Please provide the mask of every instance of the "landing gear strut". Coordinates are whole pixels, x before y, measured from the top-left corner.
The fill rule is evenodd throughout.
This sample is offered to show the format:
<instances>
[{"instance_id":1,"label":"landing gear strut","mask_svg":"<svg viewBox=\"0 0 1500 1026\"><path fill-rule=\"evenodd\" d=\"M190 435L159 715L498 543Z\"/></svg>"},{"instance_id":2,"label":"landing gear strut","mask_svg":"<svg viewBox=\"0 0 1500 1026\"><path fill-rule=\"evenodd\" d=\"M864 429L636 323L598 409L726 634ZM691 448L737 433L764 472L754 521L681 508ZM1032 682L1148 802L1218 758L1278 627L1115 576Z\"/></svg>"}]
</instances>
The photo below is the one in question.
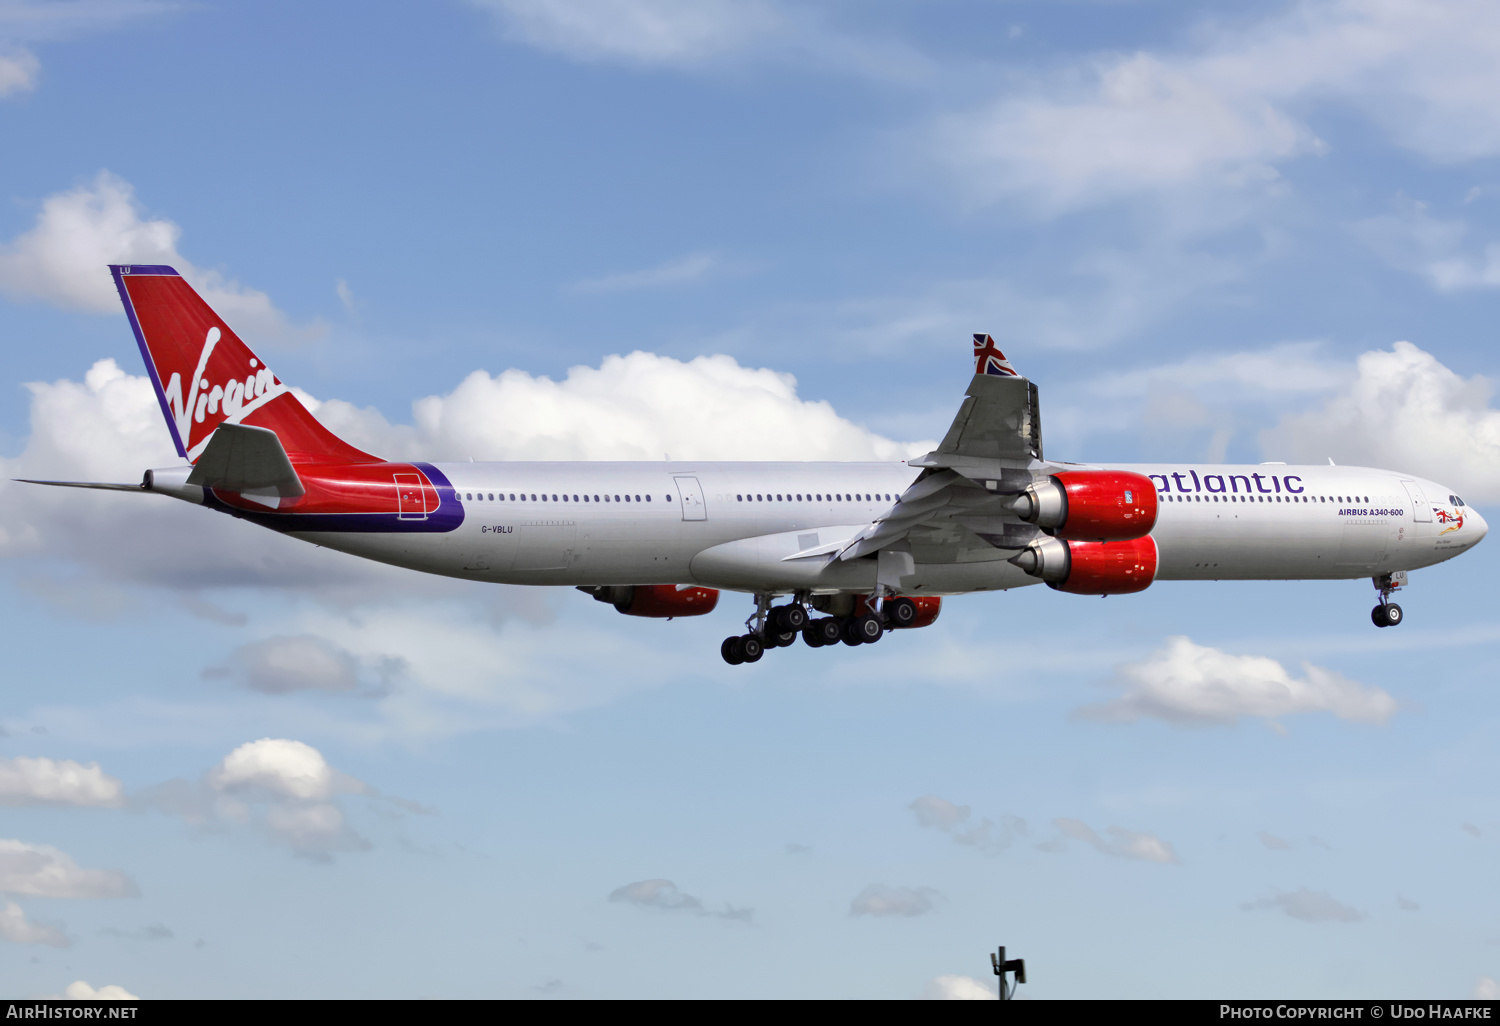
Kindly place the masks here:
<instances>
[{"instance_id":1,"label":"landing gear strut","mask_svg":"<svg viewBox=\"0 0 1500 1026\"><path fill-rule=\"evenodd\" d=\"M776 607L771 606L772 596L768 594L756 594L756 611L746 621L747 633L741 636L726 638L721 645L721 655L725 662L734 665L757 662L766 649L790 646L795 643L798 634L808 628L809 618L804 602L806 596L799 595L791 603Z\"/></svg>"},{"instance_id":2,"label":"landing gear strut","mask_svg":"<svg viewBox=\"0 0 1500 1026\"><path fill-rule=\"evenodd\" d=\"M1407 572L1397 571L1372 578L1373 583L1379 594L1379 604L1372 609L1371 618L1375 626L1382 628L1396 626L1404 620L1404 613L1399 605L1389 601L1391 594L1407 584Z\"/></svg>"}]
</instances>

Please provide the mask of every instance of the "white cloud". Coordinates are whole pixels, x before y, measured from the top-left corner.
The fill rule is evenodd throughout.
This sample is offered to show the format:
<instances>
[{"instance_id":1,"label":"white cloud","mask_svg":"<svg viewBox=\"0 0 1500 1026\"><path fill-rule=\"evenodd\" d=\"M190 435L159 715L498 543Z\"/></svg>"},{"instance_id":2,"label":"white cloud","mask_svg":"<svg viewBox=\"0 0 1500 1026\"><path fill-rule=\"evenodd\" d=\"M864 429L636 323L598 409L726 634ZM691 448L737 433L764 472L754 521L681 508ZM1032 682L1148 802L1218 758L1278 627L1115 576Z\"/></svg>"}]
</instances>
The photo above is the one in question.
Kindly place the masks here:
<instances>
[{"instance_id":1,"label":"white cloud","mask_svg":"<svg viewBox=\"0 0 1500 1026\"><path fill-rule=\"evenodd\" d=\"M197 783L177 779L143 790L133 798L138 808L153 808L201 825L256 825L300 855L325 861L335 852L365 851L372 847L348 823L337 801L341 794L376 794L363 782L334 770L319 750L296 740L265 738L238 746Z\"/></svg>"},{"instance_id":2,"label":"white cloud","mask_svg":"<svg viewBox=\"0 0 1500 1026\"><path fill-rule=\"evenodd\" d=\"M1065 838L1085 842L1104 854L1150 862L1176 864L1179 860L1171 844L1149 833L1132 831L1118 826L1111 826L1106 830L1111 839L1107 840L1082 821L1070 818L1056 818L1053 822Z\"/></svg>"},{"instance_id":3,"label":"white cloud","mask_svg":"<svg viewBox=\"0 0 1500 1026\"><path fill-rule=\"evenodd\" d=\"M1267 657L1233 655L1178 635L1141 662L1119 666L1115 682L1125 693L1108 703L1082 707L1078 715L1102 721L1129 722L1148 716L1182 725L1230 723L1242 717L1274 718L1297 713L1327 711L1347 720L1383 724L1396 710L1395 700L1380 688L1363 686L1331 671L1304 662L1302 679L1294 677L1277 661Z\"/></svg>"},{"instance_id":4,"label":"white cloud","mask_svg":"<svg viewBox=\"0 0 1500 1026\"><path fill-rule=\"evenodd\" d=\"M1207 179L1215 185L1275 180L1274 161L1318 151L1321 144L1308 130L1256 92L1227 87L1204 65L1139 54L1099 58L1068 76L1068 84L1022 96L1009 96L979 111L942 116L935 125L932 148L968 186L975 200L988 203L1015 194L1032 195L1052 209L1063 209L1154 190L1197 185Z\"/></svg>"},{"instance_id":5,"label":"white cloud","mask_svg":"<svg viewBox=\"0 0 1500 1026\"><path fill-rule=\"evenodd\" d=\"M866 887L851 900L849 915L857 917L866 915L880 917L892 916L915 917L932 911L940 904L946 900L941 893L931 887L907 887L872 883Z\"/></svg>"},{"instance_id":6,"label":"white cloud","mask_svg":"<svg viewBox=\"0 0 1500 1026\"><path fill-rule=\"evenodd\" d=\"M95 988L85 981L79 980L68 985L64 993L64 997L69 1000L139 1000L138 996L129 992L119 985L110 984Z\"/></svg>"},{"instance_id":7,"label":"white cloud","mask_svg":"<svg viewBox=\"0 0 1500 1026\"><path fill-rule=\"evenodd\" d=\"M574 0L566 5L543 0L472 0L479 7L493 11L510 37L542 49L585 61L622 61L630 64L688 67L709 63L722 54L738 49L774 30L779 22L774 9L758 0Z\"/></svg>"},{"instance_id":8,"label":"white cloud","mask_svg":"<svg viewBox=\"0 0 1500 1026\"><path fill-rule=\"evenodd\" d=\"M1494 1001L1500 999L1500 983L1491 977L1482 975L1477 978L1472 994L1473 999Z\"/></svg>"},{"instance_id":9,"label":"white cloud","mask_svg":"<svg viewBox=\"0 0 1500 1026\"><path fill-rule=\"evenodd\" d=\"M680 891L672 881L658 878L639 881L621 886L611 893L608 900L671 911L702 911L703 905L699 899Z\"/></svg>"},{"instance_id":10,"label":"white cloud","mask_svg":"<svg viewBox=\"0 0 1500 1026\"><path fill-rule=\"evenodd\" d=\"M1341 464L1386 467L1436 480L1458 491L1466 500L1492 501L1500 499L1500 412L1490 404L1494 386L1482 376L1463 378L1411 342L1399 341L1390 349L1367 352L1358 357L1356 377L1318 409L1288 416L1261 436L1262 448L1270 458L1313 463L1331 456Z\"/></svg>"},{"instance_id":11,"label":"white cloud","mask_svg":"<svg viewBox=\"0 0 1500 1026\"><path fill-rule=\"evenodd\" d=\"M657 878L634 882L615 889L609 896L608 901L674 912L682 912L722 919L749 922L753 917L753 910L748 908L738 908L726 903L722 911L707 910L700 899L680 891L671 880Z\"/></svg>"},{"instance_id":12,"label":"white cloud","mask_svg":"<svg viewBox=\"0 0 1500 1026\"><path fill-rule=\"evenodd\" d=\"M1465 245L1469 226L1462 220L1442 220L1429 215L1425 203L1401 199L1393 213L1363 220L1354 226L1355 233L1396 268L1423 276L1437 290L1445 293L1500 286L1500 244L1490 243L1479 252Z\"/></svg>"},{"instance_id":13,"label":"white cloud","mask_svg":"<svg viewBox=\"0 0 1500 1026\"><path fill-rule=\"evenodd\" d=\"M176 10L176 5L158 0L93 0L57 3L46 0L5 0L0 6L0 35L12 39L35 40L53 40L69 38L84 32L108 29L134 18Z\"/></svg>"},{"instance_id":14,"label":"white cloud","mask_svg":"<svg viewBox=\"0 0 1500 1026\"><path fill-rule=\"evenodd\" d=\"M0 54L0 99L27 91L34 89L40 69L40 64L34 55L27 50L22 49Z\"/></svg>"},{"instance_id":15,"label":"white cloud","mask_svg":"<svg viewBox=\"0 0 1500 1026\"><path fill-rule=\"evenodd\" d=\"M0 909L0 938L13 943L43 945L61 948L68 947L71 943L65 932L60 927L32 921L26 916L23 909L13 902L7 901Z\"/></svg>"},{"instance_id":16,"label":"white cloud","mask_svg":"<svg viewBox=\"0 0 1500 1026\"><path fill-rule=\"evenodd\" d=\"M1284 851L1292 849L1292 845L1284 839L1262 830L1257 835L1262 845L1268 849Z\"/></svg>"},{"instance_id":17,"label":"white cloud","mask_svg":"<svg viewBox=\"0 0 1500 1026\"><path fill-rule=\"evenodd\" d=\"M354 656L343 648L315 635L274 636L239 647L224 664L205 670L205 677L226 676L235 678L242 686L268 694L284 694L297 691L353 692L360 687L360 665Z\"/></svg>"},{"instance_id":18,"label":"white cloud","mask_svg":"<svg viewBox=\"0 0 1500 1026\"><path fill-rule=\"evenodd\" d=\"M581 281L572 286L572 291L588 294L634 291L682 284L703 278L721 265L720 259L713 253L699 252L640 271L615 273Z\"/></svg>"},{"instance_id":19,"label":"white cloud","mask_svg":"<svg viewBox=\"0 0 1500 1026\"><path fill-rule=\"evenodd\" d=\"M936 795L925 795L917 799L909 806L921 826L934 828L948 834L957 844L976 847L988 854L995 854L1008 848L1017 837L1024 836L1028 830L1026 822L1018 817L1006 815L998 826L992 819L984 818L977 823L970 823L971 810L969 806L959 806Z\"/></svg>"},{"instance_id":20,"label":"white cloud","mask_svg":"<svg viewBox=\"0 0 1500 1026\"><path fill-rule=\"evenodd\" d=\"M598 367L574 366L561 383L512 369L495 376L476 370L446 396L430 396L414 402L415 427L392 427L380 414L345 403L323 402L316 409L319 419L354 444L393 458L504 460L659 460L667 452L675 459L897 460L920 454L928 444L891 441L838 416L829 402L800 399L793 375L744 367L727 355L702 356L686 362L637 350L625 356L607 356Z\"/></svg>"},{"instance_id":21,"label":"white cloud","mask_svg":"<svg viewBox=\"0 0 1500 1026\"><path fill-rule=\"evenodd\" d=\"M94 313L120 314L122 305L106 265L113 263L169 264L181 272L211 307L248 340L258 336L279 337L289 333L285 319L264 293L244 287L216 271L198 269L176 250L181 229L170 220L145 218L129 183L106 171L100 171L92 183L46 197L34 228L0 247L0 290L14 297L38 299L58 307Z\"/></svg>"},{"instance_id":22,"label":"white cloud","mask_svg":"<svg viewBox=\"0 0 1500 1026\"><path fill-rule=\"evenodd\" d=\"M713 72L754 59L782 61L822 73L839 72L882 81L909 83L932 77L935 62L898 39L866 35L859 24L851 28L829 24L837 5L780 3L775 0L577 0L564 4L540 0L470 0L475 6L493 14L506 38L582 62L619 64L637 68Z\"/></svg>"},{"instance_id":23,"label":"white cloud","mask_svg":"<svg viewBox=\"0 0 1500 1026\"><path fill-rule=\"evenodd\" d=\"M120 780L104 773L97 763L82 764L69 760L56 761L48 758L0 757L0 806L42 805L46 804L103 807L116 807L123 804L123 786Z\"/></svg>"},{"instance_id":24,"label":"white cloud","mask_svg":"<svg viewBox=\"0 0 1500 1026\"><path fill-rule=\"evenodd\" d=\"M82 869L65 853L53 847L26 843L18 840L0 839L0 893L22 896L79 899L109 898L135 896L139 893L133 881L123 873L111 870Z\"/></svg>"},{"instance_id":25,"label":"white cloud","mask_svg":"<svg viewBox=\"0 0 1500 1026\"><path fill-rule=\"evenodd\" d=\"M1486 99L1500 89L1500 71L1492 57L1500 37L1500 11L1484 0L1391 0L1378 4L1339 0L1327 3L1301 3L1256 25L1205 26L1180 53L1102 53L1014 87L988 106L938 119L933 148L981 202L1022 194L1056 210L1146 193L1254 185L1275 181L1279 164L1325 149L1303 119L1320 106L1356 108L1385 130L1396 143L1442 162L1467 160L1500 152L1500 113Z\"/></svg>"},{"instance_id":26,"label":"white cloud","mask_svg":"<svg viewBox=\"0 0 1500 1026\"><path fill-rule=\"evenodd\" d=\"M1272 896L1246 903L1241 906L1244 910L1267 910L1278 909L1293 918L1308 922L1356 922L1365 918L1363 913L1335 899L1325 890L1314 891L1301 886L1296 891L1286 892L1274 890Z\"/></svg>"},{"instance_id":27,"label":"white cloud","mask_svg":"<svg viewBox=\"0 0 1500 1026\"><path fill-rule=\"evenodd\" d=\"M265 738L238 746L208 776L211 786L223 792L262 789L278 797L304 801L323 801L334 792L337 782L334 772L318 750L302 742L286 739Z\"/></svg>"},{"instance_id":28,"label":"white cloud","mask_svg":"<svg viewBox=\"0 0 1500 1026\"><path fill-rule=\"evenodd\" d=\"M942 975L931 980L925 985L921 997L927 1000L998 1000L998 996L994 989L985 982L966 975Z\"/></svg>"}]
</instances>

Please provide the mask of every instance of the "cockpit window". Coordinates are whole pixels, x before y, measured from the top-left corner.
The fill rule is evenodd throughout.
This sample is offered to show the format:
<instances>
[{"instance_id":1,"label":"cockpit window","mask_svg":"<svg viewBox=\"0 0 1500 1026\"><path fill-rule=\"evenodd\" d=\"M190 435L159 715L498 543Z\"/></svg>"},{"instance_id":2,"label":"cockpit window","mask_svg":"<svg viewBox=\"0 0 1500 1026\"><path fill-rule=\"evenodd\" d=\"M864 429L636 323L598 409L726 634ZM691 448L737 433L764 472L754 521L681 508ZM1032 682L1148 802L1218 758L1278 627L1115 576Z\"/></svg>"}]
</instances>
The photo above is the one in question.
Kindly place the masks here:
<instances>
[{"instance_id":1,"label":"cockpit window","mask_svg":"<svg viewBox=\"0 0 1500 1026\"><path fill-rule=\"evenodd\" d=\"M1450 495L1449 498L1450 504L1456 506L1461 507L1465 505L1465 504L1461 498L1455 495Z\"/></svg>"}]
</instances>

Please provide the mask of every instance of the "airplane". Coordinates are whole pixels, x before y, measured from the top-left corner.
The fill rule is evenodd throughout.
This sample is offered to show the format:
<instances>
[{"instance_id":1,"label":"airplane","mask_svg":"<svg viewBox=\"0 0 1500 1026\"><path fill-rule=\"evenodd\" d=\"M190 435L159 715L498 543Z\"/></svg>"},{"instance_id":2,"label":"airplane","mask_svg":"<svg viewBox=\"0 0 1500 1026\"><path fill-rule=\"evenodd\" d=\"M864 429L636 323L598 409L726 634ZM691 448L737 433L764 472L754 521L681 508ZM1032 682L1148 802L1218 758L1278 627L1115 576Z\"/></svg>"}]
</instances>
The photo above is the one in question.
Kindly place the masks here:
<instances>
[{"instance_id":1,"label":"airplane","mask_svg":"<svg viewBox=\"0 0 1500 1026\"><path fill-rule=\"evenodd\" d=\"M933 452L904 462L390 462L351 446L319 423L280 379L169 265L109 265L182 465L148 470L138 484L47 481L29 483L162 494L197 504L314 544L409 569L468 580L517 585L573 586L629 615L666 618L709 614L723 591L747 593L755 602L744 633L723 639L720 656L729 664L756 663L770 647L874 644L888 631L924 627L937 620L943 597L1041 584L1078 596L1138 593L1159 580L1370 579L1379 595L1370 617L1377 627L1396 626L1404 614L1390 596L1406 584L1408 572L1454 558L1486 535L1486 521L1448 487L1412 474L1347 466L1065 463L1044 458L1037 385L1020 375L987 334L974 334L975 370L954 423Z\"/></svg>"}]
</instances>

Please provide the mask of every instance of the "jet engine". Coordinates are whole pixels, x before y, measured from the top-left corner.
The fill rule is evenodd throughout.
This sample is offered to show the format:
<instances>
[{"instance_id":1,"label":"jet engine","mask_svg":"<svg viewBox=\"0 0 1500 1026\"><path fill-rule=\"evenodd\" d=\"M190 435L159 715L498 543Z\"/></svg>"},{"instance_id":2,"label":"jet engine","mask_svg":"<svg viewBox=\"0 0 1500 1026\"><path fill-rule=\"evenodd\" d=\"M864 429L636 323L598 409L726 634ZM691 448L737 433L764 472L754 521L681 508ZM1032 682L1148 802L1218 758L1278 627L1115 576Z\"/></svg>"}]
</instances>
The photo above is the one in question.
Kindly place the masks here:
<instances>
[{"instance_id":1,"label":"jet engine","mask_svg":"<svg viewBox=\"0 0 1500 1026\"><path fill-rule=\"evenodd\" d=\"M679 588L673 585L648 585L644 586L617 586L583 587L577 589L590 594L598 601L612 603L621 614L643 617L664 618L702 615L714 611L719 595L718 590L698 587Z\"/></svg>"},{"instance_id":2,"label":"jet engine","mask_svg":"<svg viewBox=\"0 0 1500 1026\"><path fill-rule=\"evenodd\" d=\"M1054 475L1031 485L1013 501L1013 509L1022 520L1053 531L1057 537L1077 540L1110 541L1140 538L1149 534L1156 522L1158 507L1156 487L1149 478L1135 473L1115 471L1070 471Z\"/></svg>"},{"instance_id":3,"label":"jet engine","mask_svg":"<svg viewBox=\"0 0 1500 1026\"><path fill-rule=\"evenodd\" d=\"M1009 561L1031 576L1039 578L1055 590L1084 595L1127 594L1142 591L1151 584L1157 571L1158 555L1155 540L1148 536L1124 541L1071 541L1048 537L1035 542Z\"/></svg>"}]
</instances>

